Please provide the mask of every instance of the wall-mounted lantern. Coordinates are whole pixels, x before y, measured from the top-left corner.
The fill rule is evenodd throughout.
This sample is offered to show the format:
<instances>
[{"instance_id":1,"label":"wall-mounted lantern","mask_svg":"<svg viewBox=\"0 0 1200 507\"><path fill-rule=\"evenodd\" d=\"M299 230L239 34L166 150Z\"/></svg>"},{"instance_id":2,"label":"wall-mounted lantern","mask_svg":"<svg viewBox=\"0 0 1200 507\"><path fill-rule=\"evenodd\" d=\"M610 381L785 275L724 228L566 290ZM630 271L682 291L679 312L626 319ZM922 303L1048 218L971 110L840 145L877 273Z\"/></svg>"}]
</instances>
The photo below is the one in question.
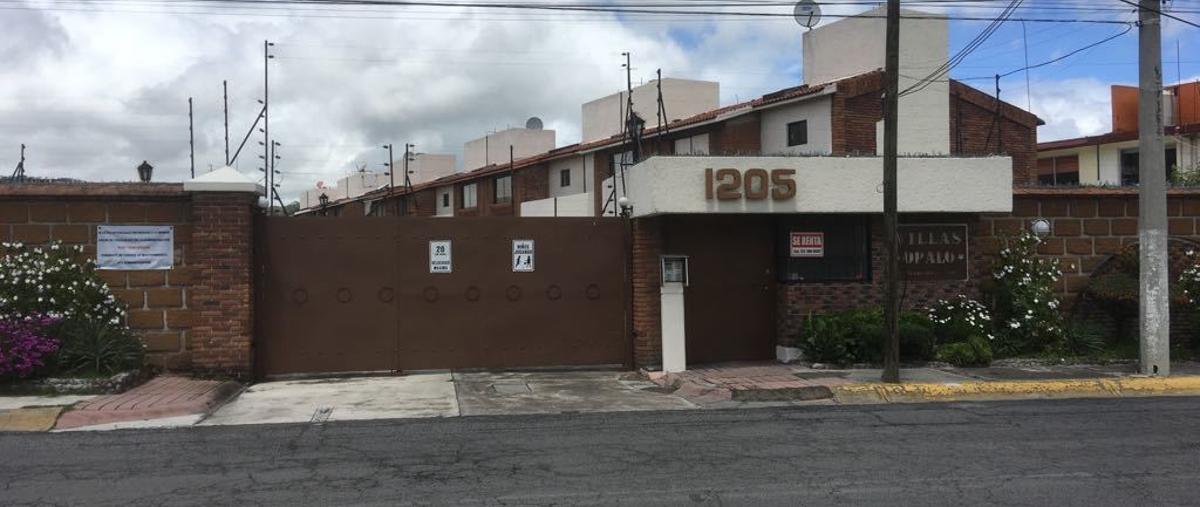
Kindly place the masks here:
<instances>
[{"instance_id":1,"label":"wall-mounted lantern","mask_svg":"<svg viewBox=\"0 0 1200 507\"><path fill-rule=\"evenodd\" d=\"M1052 230L1049 220L1042 218L1037 218L1030 223L1030 231L1040 239L1044 238L1050 234Z\"/></svg>"},{"instance_id":2,"label":"wall-mounted lantern","mask_svg":"<svg viewBox=\"0 0 1200 507\"><path fill-rule=\"evenodd\" d=\"M138 175L141 182L146 183L151 181L152 174L153 168L148 162L144 160L137 168Z\"/></svg>"}]
</instances>

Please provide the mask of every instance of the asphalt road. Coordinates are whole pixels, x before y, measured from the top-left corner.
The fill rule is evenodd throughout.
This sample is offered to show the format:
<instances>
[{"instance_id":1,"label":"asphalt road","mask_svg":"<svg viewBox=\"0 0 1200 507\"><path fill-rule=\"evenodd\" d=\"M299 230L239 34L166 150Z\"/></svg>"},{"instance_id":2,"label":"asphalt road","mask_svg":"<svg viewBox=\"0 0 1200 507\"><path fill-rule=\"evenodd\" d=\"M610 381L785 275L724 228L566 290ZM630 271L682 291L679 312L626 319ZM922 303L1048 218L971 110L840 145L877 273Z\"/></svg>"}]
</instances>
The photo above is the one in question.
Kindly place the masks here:
<instances>
[{"instance_id":1,"label":"asphalt road","mask_svg":"<svg viewBox=\"0 0 1200 507\"><path fill-rule=\"evenodd\" d=\"M53 434L0 434L0 504L157 505L347 505L356 504L617 505L813 505L834 504L927 505L1194 505L1200 502L1200 398L1131 399L795 408L407 420Z\"/></svg>"}]
</instances>

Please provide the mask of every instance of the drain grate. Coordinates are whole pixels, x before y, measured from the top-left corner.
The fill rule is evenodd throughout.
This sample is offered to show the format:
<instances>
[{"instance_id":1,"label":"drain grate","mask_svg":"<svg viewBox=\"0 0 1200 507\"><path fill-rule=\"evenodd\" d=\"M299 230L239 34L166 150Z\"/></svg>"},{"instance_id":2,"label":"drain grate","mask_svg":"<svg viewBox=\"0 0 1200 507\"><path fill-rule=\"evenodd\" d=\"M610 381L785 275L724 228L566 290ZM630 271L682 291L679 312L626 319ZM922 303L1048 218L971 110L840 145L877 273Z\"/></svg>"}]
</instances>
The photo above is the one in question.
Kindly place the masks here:
<instances>
[{"instance_id":1,"label":"drain grate","mask_svg":"<svg viewBox=\"0 0 1200 507\"><path fill-rule=\"evenodd\" d=\"M322 424L326 422L331 415L333 408L331 407L318 407L314 412L310 420L310 424Z\"/></svg>"},{"instance_id":2,"label":"drain grate","mask_svg":"<svg viewBox=\"0 0 1200 507\"><path fill-rule=\"evenodd\" d=\"M515 395L531 393L531 389L527 383L521 382L505 382L501 383L493 383L490 387L493 392L498 395Z\"/></svg>"}]
</instances>

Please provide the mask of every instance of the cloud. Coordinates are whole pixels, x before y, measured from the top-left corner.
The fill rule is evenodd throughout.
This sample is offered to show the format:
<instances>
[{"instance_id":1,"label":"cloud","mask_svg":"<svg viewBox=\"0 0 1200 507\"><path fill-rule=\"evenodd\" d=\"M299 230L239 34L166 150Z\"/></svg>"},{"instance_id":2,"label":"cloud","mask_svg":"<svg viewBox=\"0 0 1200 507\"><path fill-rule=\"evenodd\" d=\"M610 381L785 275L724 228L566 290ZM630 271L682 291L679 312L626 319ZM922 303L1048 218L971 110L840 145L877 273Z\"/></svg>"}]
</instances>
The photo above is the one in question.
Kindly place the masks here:
<instances>
[{"instance_id":1,"label":"cloud","mask_svg":"<svg viewBox=\"0 0 1200 507\"><path fill-rule=\"evenodd\" d=\"M1089 78L1058 80L1035 80L1031 83L1032 95L1032 111L1047 124L1038 128L1038 141L1040 142L1105 133L1111 131L1111 108L1110 85L1097 79ZM1022 107L1026 104L1026 96L1022 88L1010 102Z\"/></svg>"},{"instance_id":2,"label":"cloud","mask_svg":"<svg viewBox=\"0 0 1200 507\"><path fill-rule=\"evenodd\" d=\"M650 80L661 66L664 76L721 80L725 102L799 83L799 29L789 22L698 21L682 22L633 16L517 14L497 10L292 8L286 12L234 11L149 4L92 9L33 1L23 8L0 10L3 25L20 29L0 32L0 53L7 62L0 75L0 160L15 159L17 143L29 144L27 167L30 175L130 181L143 158L156 166L156 179L179 181L188 177L188 97L194 97L196 165L199 174L224 162L221 80L229 80L231 150L235 150L258 112L263 80L262 42L267 38L276 43L270 69L271 97L270 132L278 142L284 195L294 195L318 180L330 182L361 165L378 170L387 157L382 144L413 142L419 151L461 153L461 144L490 130L516 126L535 114L557 131L560 145L578 141L580 104L624 88L621 51L633 52L635 84ZM258 174L261 135L251 135L236 165L247 174ZM699 34L688 45L682 33Z\"/></svg>"},{"instance_id":3,"label":"cloud","mask_svg":"<svg viewBox=\"0 0 1200 507\"><path fill-rule=\"evenodd\" d=\"M33 0L0 8L0 58L0 165L13 166L20 142L29 145L26 165L30 175L130 181L142 159L156 165L156 180L179 181L188 178L188 97L194 97L197 173L225 163L221 81L229 81L229 136L235 151L261 107L264 38L276 43L270 68L272 137L279 143L282 194L292 197L319 180L330 182L361 166L380 171L387 155L380 145L414 143L419 151L461 154L461 144L490 130L522 125L527 117L540 116L563 145L579 140L580 104L625 88L622 51L633 52L633 84L650 81L660 67L664 76L720 81L722 103L743 100L801 82L801 28L790 19L702 18L503 11L490 9L205 6L151 2L80 4ZM1035 87L1034 109L1051 124L1042 128L1042 137L1094 132L1107 126L1107 88L1096 82L1080 82L1080 90L1049 82ZM260 175L261 136L254 132L235 164L247 174ZM835 7L828 14L857 12L863 7Z\"/></svg>"}]
</instances>

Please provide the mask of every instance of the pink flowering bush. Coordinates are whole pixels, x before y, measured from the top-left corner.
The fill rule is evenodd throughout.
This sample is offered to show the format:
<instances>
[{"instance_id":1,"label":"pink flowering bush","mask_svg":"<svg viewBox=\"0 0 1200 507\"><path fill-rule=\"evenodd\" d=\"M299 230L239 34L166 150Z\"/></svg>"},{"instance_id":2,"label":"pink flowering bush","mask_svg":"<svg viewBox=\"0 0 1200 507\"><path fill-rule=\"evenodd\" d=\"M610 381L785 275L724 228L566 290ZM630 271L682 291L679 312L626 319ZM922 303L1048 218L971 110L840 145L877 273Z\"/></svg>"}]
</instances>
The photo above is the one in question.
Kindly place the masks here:
<instances>
[{"instance_id":1,"label":"pink flowering bush","mask_svg":"<svg viewBox=\"0 0 1200 507\"><path fill-rule=\"evenodd\" d=\"M16 319L0 319L0 378L7 377L23 378L32 375L44 366L46 358L58 350L60 345L59 340L47 335L47 328L55 324L58 320L51 317L42 316Z\"/></svg>"}]
</instances>

